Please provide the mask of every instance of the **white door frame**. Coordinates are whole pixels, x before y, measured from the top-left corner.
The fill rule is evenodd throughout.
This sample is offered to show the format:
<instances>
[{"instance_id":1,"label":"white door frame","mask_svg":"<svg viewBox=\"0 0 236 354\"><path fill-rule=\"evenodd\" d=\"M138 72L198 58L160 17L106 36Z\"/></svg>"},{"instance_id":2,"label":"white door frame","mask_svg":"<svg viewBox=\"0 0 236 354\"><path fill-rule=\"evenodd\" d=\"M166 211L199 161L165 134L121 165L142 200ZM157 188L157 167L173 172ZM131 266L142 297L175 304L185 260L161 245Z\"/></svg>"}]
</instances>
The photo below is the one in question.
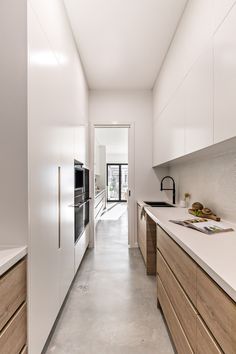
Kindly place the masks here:
<instances>
[{"instance_id":1,"label":"white door frame","mask_svg":"<svg viewBox=\"0 0 236 354\"><path fill-rule=\"evenodd\" d=\"M117 124L99 123L91 123L90 128L90 188L92 200L91 204L90 233L90 247L94 247L96 245L95 236L94 210L95 175L94 167L95 149L95 128L129 128L128 141L128 190L130 191L130 195L128 197L128 245L130 248L137 247L137 243L135 240L135 171L135 132L135 123L121 123Z\"/></svg>"}]
</instances>

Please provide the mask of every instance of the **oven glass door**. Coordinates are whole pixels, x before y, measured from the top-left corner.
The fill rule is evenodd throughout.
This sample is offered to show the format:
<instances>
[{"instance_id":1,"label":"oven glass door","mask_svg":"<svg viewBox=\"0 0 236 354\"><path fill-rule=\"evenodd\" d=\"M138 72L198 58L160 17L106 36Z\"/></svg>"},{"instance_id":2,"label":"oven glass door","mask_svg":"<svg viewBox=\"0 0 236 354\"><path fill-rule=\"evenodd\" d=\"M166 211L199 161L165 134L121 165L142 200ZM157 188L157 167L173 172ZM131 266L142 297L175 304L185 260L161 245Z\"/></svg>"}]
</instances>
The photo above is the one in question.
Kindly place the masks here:
<instances>
[{"instance_id":1,"label":"oven glass door","mask_svg":"<svg viewBox=\"0 0 236 354\"><path fill-rule=\"evenodd\" d=\"M89 200L87 200L84 205L84 228L88 225L89 221L89 214L90 204Z\"/></svg>"},{"instance_id":2,"label":"oven glass door","mask_svg":"<svg viewBox=\"0 0 236 354\"><path fill-rule=\"evenodd\" d=\"M75 206L75 244L82 235L84 230L84 226L85 210L85 205L83 202L82 204L78 204L78 206Z\"/></svg>"}]
</instances>

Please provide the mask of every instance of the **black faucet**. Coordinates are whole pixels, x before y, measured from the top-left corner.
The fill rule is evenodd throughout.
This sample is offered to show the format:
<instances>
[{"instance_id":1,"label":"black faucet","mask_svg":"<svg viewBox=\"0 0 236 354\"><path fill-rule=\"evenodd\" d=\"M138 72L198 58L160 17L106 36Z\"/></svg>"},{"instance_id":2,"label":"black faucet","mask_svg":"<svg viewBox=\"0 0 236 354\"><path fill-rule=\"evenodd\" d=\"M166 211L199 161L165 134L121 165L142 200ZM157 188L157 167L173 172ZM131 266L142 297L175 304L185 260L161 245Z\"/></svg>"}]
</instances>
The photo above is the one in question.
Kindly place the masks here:
<instances>
[{"instance_id":1,"label":"black faucet","mask_svg":"<svg viewBox=\"0 0 236 354\"><path fill-rule=\"evenodd\" d=\"M162 191L167 190L172 190L173 192L173 204L175 204L175 183L174 179L170 176L166 176L162 178L161 182L161 186L160 190ZM171 179L173 182L173 188L163 188L163 181L168 178Z\"/></svg>"}]
</instances>

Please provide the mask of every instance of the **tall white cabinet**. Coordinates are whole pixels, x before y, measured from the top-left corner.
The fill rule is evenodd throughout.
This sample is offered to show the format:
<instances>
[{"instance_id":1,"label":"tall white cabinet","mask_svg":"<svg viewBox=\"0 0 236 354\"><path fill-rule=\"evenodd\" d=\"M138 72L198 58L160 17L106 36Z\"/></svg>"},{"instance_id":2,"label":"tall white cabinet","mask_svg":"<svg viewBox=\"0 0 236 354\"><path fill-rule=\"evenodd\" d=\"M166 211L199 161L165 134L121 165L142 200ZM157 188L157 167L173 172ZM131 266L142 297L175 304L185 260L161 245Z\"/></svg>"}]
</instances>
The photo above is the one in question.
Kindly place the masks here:
<instances>
[{"instance_id":1,"label":"tall white cabinet","mask_svg":"<svg viewBox=\"0 0 236 354\"><path fill-rule=\"evenodd\" d=\"M2 231L0 238L1 244L28 245L28 294L27 298L28 314L28 354L37 354L41 353L67 293L79 265L78 256L75 261L74 227L74 159L79 160L89 168L88 131L88 91L86 81L70 29L62 0L2 0L0 4L0 39L4 46L4 50L0 58L0 88L2 100L0 107L1 118L0 127L0 135L3 145L0 151L1 171L1 191L0 214ZM86 235L86 242L83 246L84 252L88 242L89 234L88 229Z\"/></svg>"}]
</instances>

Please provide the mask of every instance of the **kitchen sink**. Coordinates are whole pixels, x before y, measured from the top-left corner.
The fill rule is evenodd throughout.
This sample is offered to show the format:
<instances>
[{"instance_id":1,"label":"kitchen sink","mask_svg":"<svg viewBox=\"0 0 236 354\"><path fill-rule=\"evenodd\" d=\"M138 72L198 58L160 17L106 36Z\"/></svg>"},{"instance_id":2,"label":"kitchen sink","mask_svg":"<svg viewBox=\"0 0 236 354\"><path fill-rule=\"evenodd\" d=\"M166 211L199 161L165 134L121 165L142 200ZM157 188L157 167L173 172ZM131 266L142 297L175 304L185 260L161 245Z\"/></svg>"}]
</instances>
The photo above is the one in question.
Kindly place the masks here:
<instances>
[{"instance_id":1,"label":"kitchen sink","mask_svg":"<svg viewBox=\"0 0 236 354\"><path fill-rule=\"evenodd\" d=\"M166 202L158 201L144 201L144 203L152 207L174 207L174 205L172 205Z\"/></svg>"}]
</instances>

